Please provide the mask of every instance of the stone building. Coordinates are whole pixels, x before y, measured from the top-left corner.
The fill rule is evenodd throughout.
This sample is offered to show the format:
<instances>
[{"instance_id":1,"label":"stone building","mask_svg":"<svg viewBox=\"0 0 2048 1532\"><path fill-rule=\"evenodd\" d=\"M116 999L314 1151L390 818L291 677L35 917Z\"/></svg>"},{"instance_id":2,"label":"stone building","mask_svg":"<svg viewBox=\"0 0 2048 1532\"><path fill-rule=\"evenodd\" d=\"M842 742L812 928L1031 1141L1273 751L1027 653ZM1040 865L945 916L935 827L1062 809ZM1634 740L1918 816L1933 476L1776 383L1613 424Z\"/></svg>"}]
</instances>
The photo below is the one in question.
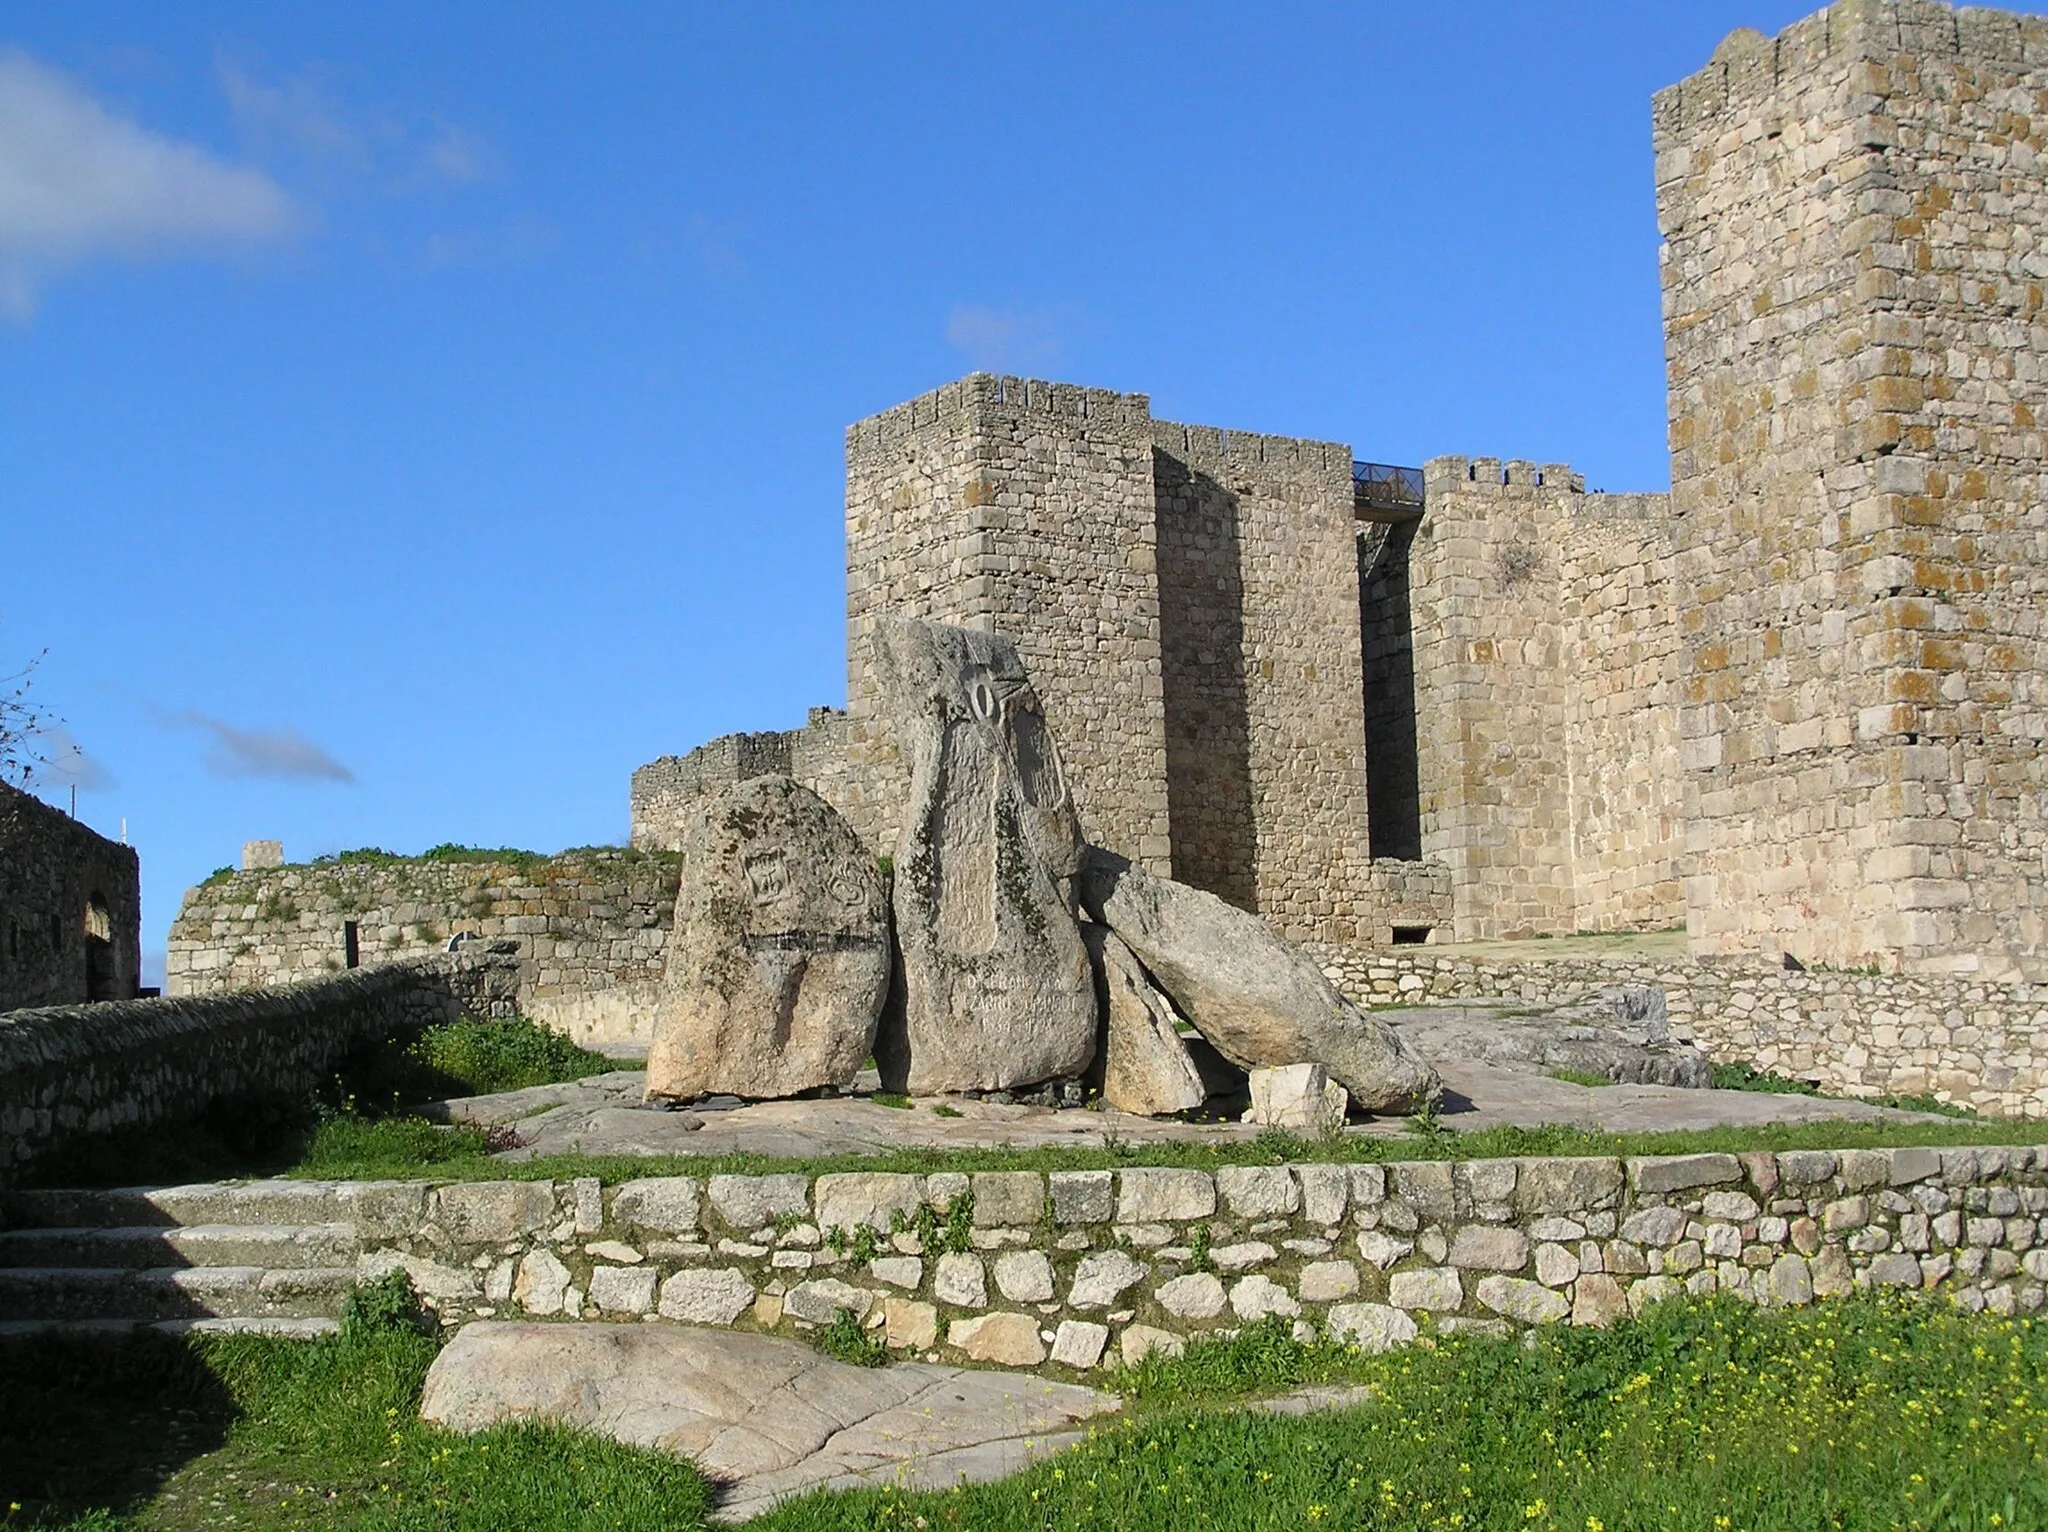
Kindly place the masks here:
<instances>
[{"instance_id":1,"label":"stone building","mask_svg":"<svg viewBox=\"0 0 2048 1532\"><path fill-rule=\"evenodd\" d=\"M0 783L0 1011L136 997L138 991L140 907L138 857L132 848L109 840L29 794Z\"/></svg>"},{"instance_id":2,"label":"stone building","mask_svg":"<svg viewBox=\"0 0 2048 1532\"><path fill-rule=\"evenodd\" d=\"M1157 421L1144 395L976 374L857 424L847 432L848 706L766 748L848 814L878 851L892 847L903 786L875 713L869 635L885 613L995 627L1015 639L1036 677L1093 839L1264 915L1289 937L1338 944L1688 927L1694 953L2041 979L2048 970L2048 484L2038 417L2044 369L2040 92L2048 86L2048 20L1916 0L1845 0L1769 39L1745 30L1653 104L1674 477L1672 494L1591 495L1568 466L1443 456L1412 479L1355 462L1350 446ZM723 743L635 774L635 844L671 845L694 788L738 770L740 748Z\"/></svg>"}]
</instances>

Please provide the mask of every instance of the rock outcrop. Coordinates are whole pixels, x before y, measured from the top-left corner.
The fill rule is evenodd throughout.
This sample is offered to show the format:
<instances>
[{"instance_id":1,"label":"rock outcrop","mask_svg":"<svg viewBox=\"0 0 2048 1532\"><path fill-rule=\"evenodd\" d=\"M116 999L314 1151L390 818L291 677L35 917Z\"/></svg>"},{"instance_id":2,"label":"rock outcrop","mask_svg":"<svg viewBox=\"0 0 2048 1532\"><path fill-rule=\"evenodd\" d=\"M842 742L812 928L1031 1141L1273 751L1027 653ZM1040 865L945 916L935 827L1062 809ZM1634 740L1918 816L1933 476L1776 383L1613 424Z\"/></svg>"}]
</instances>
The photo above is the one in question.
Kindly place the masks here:
<instances>
[{"instance_id":1,"label":"rock outcrop","mask_svg":"<svg viewBox=\"0 0 2048 1532\"><path fill-rule=\"evenodd\" d=\"M1103 1020L1095 1072L1099 1074L1103 1100L1114 1109L1138 1115L1167 1115L1201 1106L1209 1092L1178 1032L1176 1014L1126 945L1106 927L1086 922L1081 928L1093 967Z\"/></svg>"},{"instance_id":2,"label":"rock outcrop","mask_svg":"<svg viewBox=\"0 0 2048 1532\"><path fill-rule=\"evenodd\" d=\"M849 1087L870 1051L889 985L892 962L885 888L873 859L841 817L817 795L784 776L761 776L741 783L706 804L687 843L664 989L648 1062L647 1097L687 1101L713 1093L755 1098L792 1096L823 1087Z\"/></svg>"},{"instance_id":3,"label":"rock outcrop","mask_svg":"<svg viewBox=\"0 0 2048 1532\"><path fill-rule=\"evenodd\" d=\"M883 1081L891 1089L927 1093L1009 1088L1082 1073L1093 1056L1096 1024L1094 983L1075 917L1072 884L1084 851L1078 820L1041 707L1013 643L997 634L920 622L895 622L877 632L876 666L886 710L911 777L902 833L894 858L894 909L901 976L875 1050Z\"/></svg>"},{"instance_id":4,"label":"rock outcrop","mask_svg":"<svg viewBox=\"0 0 2048 1532\"><path fill-rule=\"evenodd\" d=\"M1232 1062L1248 1070L1305 1062L1322 1063L1364 1111L1399 1113L1415 1110L1441 1093L1437 1075L1393 1030L1344 999L1310 961L1278 938L1263 921L1203 891L1144 873L1113 853L1091 848L1079 883L1089 913L1123 940L1196 1029Z\"/></svg>"},{"instance_id":5,"label":"rock outcrop","mask_svg":"<svg viewBox=\"0 0 2048 1532\"><path fill-rule=\"evenodd\" d=\"M1596 994L1575 1004L1532 1011L1495 1002L1437 1005L1390 1013L1388 1019L1414 1052L1434 1062L1455 1059L1544 1073L1563 1071L1602 1076L1613 1082L1703 1089L1712 1087L1711 1061L1699 1047L1671 1036L1662 990L1641 986L1620 986Z\"/></svg>"}]
</instances>

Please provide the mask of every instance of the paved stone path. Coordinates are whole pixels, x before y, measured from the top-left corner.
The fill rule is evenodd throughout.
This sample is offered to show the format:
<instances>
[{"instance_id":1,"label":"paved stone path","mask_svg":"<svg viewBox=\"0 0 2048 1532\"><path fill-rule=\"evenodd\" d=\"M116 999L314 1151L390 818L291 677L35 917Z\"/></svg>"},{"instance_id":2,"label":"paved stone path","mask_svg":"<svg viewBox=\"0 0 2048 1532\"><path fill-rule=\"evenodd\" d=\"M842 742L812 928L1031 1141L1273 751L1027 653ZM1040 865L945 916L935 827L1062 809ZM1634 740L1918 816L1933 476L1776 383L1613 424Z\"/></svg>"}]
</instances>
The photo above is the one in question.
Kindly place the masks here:
<instances>
[{"instance_id":1,"label":"paved stone path","mask_svg":"<svg viewBox=\"0 0 2048 1532\"><path fill-rule=\"evenodd\" d=\"M720 1486L718 1520L743 1521L807 1490L893 1484L914 1489L999 1479L1084 1438L1083 1422L1121 1408L1117 1395L1028 1375L906 1362L872 1370L832 1361L801 1343L769 1336L679 1326L485 1321L465 1326L443 1350L429 1371L421 1406L423 1418L459 1431L475 1431L507 1418L543 1418L691 1458Z\"/></svg>"},{"instance_id":2,"label":"paved stone path","mask_svg":"<svg viewBox=\"0 0 2048 1532\"><path fill-rule=\"evenodd\" d=\"M869 1094L832 1099L766 1102L720 1110L660 1111L641 1108L642 1073L624 1069L568 1084L440 1103L435 1113L453 1121L514 1124L525 1143L512 1157L575 1152L630 1155L755 1153L788 1157L871 1152L903 1148L1103 1147L1108 1143L1249 1140L1259 1130L1236 1122L1191 1123L1101 1111L1006 1105L956 1098L914 1101L909 1109L885 1107L870 1099L877 1082L869 1071L861 1087ZM1820 1121L1931 1120L1858 1102L1812 1097L1630 1085L1588 1088L1532 1072L1462 1061L1439 1064L1447 1089L1440 1120L1462 1133L1510 1123L1527 1127L1563 1122L1615 1134ZM1406 1120L1388 1117L1348 1128L1354 1134L1404 1134Z\"/></svg>"}]
</instances>

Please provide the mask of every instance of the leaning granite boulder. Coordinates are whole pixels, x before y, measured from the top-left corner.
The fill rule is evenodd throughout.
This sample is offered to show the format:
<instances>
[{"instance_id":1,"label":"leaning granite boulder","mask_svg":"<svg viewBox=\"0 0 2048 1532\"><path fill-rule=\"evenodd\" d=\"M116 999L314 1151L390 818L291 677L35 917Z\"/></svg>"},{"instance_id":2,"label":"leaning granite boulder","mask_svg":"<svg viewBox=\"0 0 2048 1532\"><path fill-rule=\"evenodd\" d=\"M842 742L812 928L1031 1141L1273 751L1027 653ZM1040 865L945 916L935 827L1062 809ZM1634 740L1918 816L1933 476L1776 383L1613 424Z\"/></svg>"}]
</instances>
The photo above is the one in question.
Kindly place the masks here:
<instances>
[{"instance_id":1,"label":"leaning granite boulder","mask_svg":"<svg viewBox=\"0 0 2048 1532\"><path fill-rule=\"evenodd\" d=\"M927 1093L1010 1088L1081 1074L1094 1052L1096 1004L1091 972L1075 918L1072 886L1083 852L1079 823L1041 707L1013 643L993 633L920 622L894 622L877 632L875 657L884 708L910 772L904 825L894 860L894 910L902 975L876 1046L876 1061L888 1089Z\"/></svg>"},{"instance_id":2,"label":"leaning granite boulder","mask_svg":"<svg viewBox=\"0 0 2048 1532\"><path fill-rule=\"evenodd\" d=\"M1094 1073L1098 1076L1103 1099L1111 1108L1137 1115L1163 1116L1200 1107L1209 1093L1177 1029L1178 1016L1126 945L1106 927L1089 922L1080 927L1094 971L1103 1021Z\"/></svg>"},{"instance_id":3,"label":"leaning granite boulder","mask_svg":"<svg viewBox=\"0 0 2048 1532\"><path fill-rule=\"evenodd\" d=\"M706 804L688 838L666 974L646 1071L649 1099L692 1100L712 1093L771 1099L851 1084L871 1050L890 980L892 962L885 886L873 859L844 820L817 795L787 777L770 775L743 781Z\"/></svg>"},{"instance_id":4,"label":"leaning granite boulder","mask_svg":"<svg viewBox=\"0 0 2048 1532\"><path fill-rule=\"evenodd\" d=\"M1308 959L1278 938L1263 921L1201 890L1143 873L1115 854L1091 847L1080 882L1088 912L1122 938L1190 1022L1230 1061L1248 1070L1307 1062L1322 1063L1365 1112L1401 1113L1418 1109L1441 1094L1439 1077L1392 1029L1346 1000Z\"/></svg>"},{"instance_id":5,"label":"leaning granite boulder","mask_svg":"<svg viewBox=\"0 0 2048 1532\"><path fill-rule=\"evenodd\" d=\"M1536 1009L1505 1003L1438 1004L1384 1013L1387 1020L1416 1053L1436 1063L1455 1059L1549 1075L1561 1071L1603 1077L1612 1082L1703 1089L1712 1087L1711 1060L1697 1045L1672 1037L1662 991L1646 986L1615 986L1568 1005Z\"/></svg>"}]
</instances>

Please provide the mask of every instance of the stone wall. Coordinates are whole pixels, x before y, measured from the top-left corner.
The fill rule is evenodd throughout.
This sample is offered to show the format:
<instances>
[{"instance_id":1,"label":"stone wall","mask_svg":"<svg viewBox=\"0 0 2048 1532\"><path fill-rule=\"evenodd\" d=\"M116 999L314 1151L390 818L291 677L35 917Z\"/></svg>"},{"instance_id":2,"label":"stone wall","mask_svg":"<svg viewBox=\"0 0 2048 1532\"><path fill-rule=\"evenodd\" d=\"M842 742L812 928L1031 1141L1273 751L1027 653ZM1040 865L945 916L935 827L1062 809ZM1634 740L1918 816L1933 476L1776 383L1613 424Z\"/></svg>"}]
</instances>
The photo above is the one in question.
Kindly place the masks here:
<instances>
[{"instance_id":1,"label":"stone wall","mask_svg":"<svg viewBox=\"0 0 2048 1532\"><path fill-rule=\"evenodd\" d=\"M649 1317L804 1333L849 1310L899 1354L1084 1371L1272 1315L1372 1351L1460 1330L1502 1334L1545 1323L1606 1324L1669 1296L1726 1292L1767 1304L1799 1305L1866 1286L1940 1289L1970 1309L2038 1313L2048 1278L2048 1150L2022 1147L1229 1168L909 1175L876 1174L662 1177L605 1188L598 1181L334 1186L334 1215L355 1221L364 1273L404 1267L449 1323L518 1313L641 1322ZM198 1207L233 1187L170 1194Z\"/></svg>"},{"instance_id":2,"label":"stone wall","mask_svg":"<svg viewBox=\"0 0 2048 1532\"><path fill-rule=\"evenodd\" d=\"M701 802L750 778L770 773L790 776L845 813L851 804L845 711L828 707L812 707L803 729L723 735L681 756L664 756L633 771L630 789L630 845L634 850L680 851Z\"/></svg>"},{"instance_id":3,"label":"stone wall","mask_svg":"<svg viewBox=\"0 0 2048 1532\"><path fill-rule=\"evenodd\" d=\"M336 1059L361 1042L464 1015L509 1015L512 978L505 958L478 952L391 965L259 993L15 1010L0 1016L0 1180L12 1177L30 1160L71 1137L195 1115L216 1098L257 1090L304 1090L318 1083Z\"/></svg>"},{"instance_id":4,"label":"stone wall","mask_svg":"<svg viewBox=\"0 0 2048 1532\"><path fill-rule=\"evenodd\" d=\"M139 865L135 850L108 840L31 795L0 782L0 1013L18 1008L133 998L139 981Z\"/></svg>"},{"instance_id":5,"label":"stone wall","mask_svg":"<svg viewBox=\"0 0 2048 1532\"><path fill-rule=\"evenodd\" d=\"M1384 1006L1456 999L1504 998L1542 1006L1570 1003L1616 985L1651 985L1663 990L1676 1034L1693 1039L1718 1061L1742 1061L1846 1095L1925 1094L1995 1116L2048 1118L2048 986L1999 982L1968 975L1791 971L1758 962L1607 958L1493 961L1416 950L1310 949L1339 988L1362 1004Z\"/></svg>"},{"instance_id":6,"label":"stone wall","mask_svg":"<svg viewBox=\"0 0 2048 1532\"><path fill-rule=\"evenodd\" d=\"M1684 919L1682 802L1675 721L1678 636L1671 587L1669 508L1664 496L1588 494L1568 465L1442 457L1425 467L1426 511L1408 549L1405 594L1411 613L1422 851L1451 868L1454 939L1477 940L1583 931L1659 929Z\"/></svg>"},{"instance_id":7,"label":"stone wall","mask_svg":"<svg viewBox=\"0 0 2048 1532\"><path fill-rule=\"evenodd\" d=\"M2048 88L2048 19L1913 0L1845 0L1771 38L1735 32L1702 71L1655 97L1654 124L1670 401L1692 927L1696 953L1789 951L1808 963L1965 968L2048 976L2048 628L2048 479L2038 412L2048 341L2038 250L2048 207L2042 91Z\"/></svg>"},{"instance_id":8,"label":"stone wall","mask_svg":"<svg viewBox=\"0 0 2048 1532\"><path fill-rule=\"evenodd\" d=\"M847 433L849 815L859 833L882 854L894 854L905 782L879 706L871 650L876 624L889 617L919 618L998 630L1017 643L1042 701L1089 837L1161 873L1170 866L1148 401L1141 395L977 374L854 425Z\"/></svg>"},{"instance_id":9,"label":"stone wall","mask_svg":"<svg viewBox=\"0 0 2048 1532\"><path fill-rule=\"evenodd\" d=\"M1371 939L1382 922L1372 904L1356 526L1348 445L1153 422L1159 604L1166 722L1166 765L1174 876L1259 914L1289 939Z\"/></svg>"},{"instance_id":10,"label":"stone wall","mask_svg":"<svg viewBox=\"0 0 2048 1532\"><path fill-rule=\"evenodd\" d=\"M173 995L213 994L325 977L349 966L352 938L356 962L367 967L440 951L458 933L519 942L519 1007L524 1015L584 1043L649 1040L680 875L679 858L671 854L596 849L525 863L428 859L306 864L218 875L188 892L167 943L167 992Z\"/></svg>"}]
</instances>

